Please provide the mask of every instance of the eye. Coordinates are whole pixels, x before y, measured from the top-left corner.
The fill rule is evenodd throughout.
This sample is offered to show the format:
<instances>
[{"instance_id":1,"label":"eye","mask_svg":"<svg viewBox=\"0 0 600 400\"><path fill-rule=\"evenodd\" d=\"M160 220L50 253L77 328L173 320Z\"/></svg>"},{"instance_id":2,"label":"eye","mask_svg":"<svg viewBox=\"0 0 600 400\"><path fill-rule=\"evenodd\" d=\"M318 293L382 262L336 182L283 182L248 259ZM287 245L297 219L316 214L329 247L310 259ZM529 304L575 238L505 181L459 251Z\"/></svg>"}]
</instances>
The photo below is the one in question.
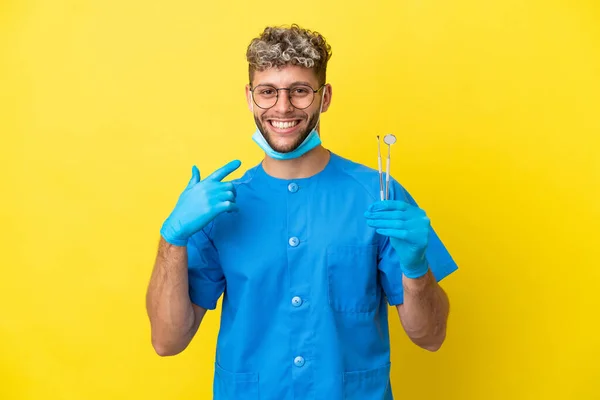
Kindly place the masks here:
<instances>
[{"instance_id":1,"label":"eye","mask_svg":"<svg viewBox=\"0 0 600 400\"><path fill-rule=\"evenodd\" d=\"M298 98L302 98L307 96L313 92L311 89L305 86L296 86L298 87L293 87L290 91L291 95Z\"/></svg>"},{"instance_id":2,"label":"eye","mask_svg":"<svg viewBox=\"0 0 600 400\"><path fill-rule=\"evenodd\" d=\"M274 90L270 89L262 89L259 91L259 95L270 95L274 94Z\"/></svg>"},{"instance_id":3,"label":"eye","mask_svg":"<svg viewBox=\"0 0 600 400\"><path fill-rule=\"evenodd\" d=\"M302 95L309 93L309 92L308 88L304 87L295 87L291 89L292 93Z\"/></svg>"}]
</instances>

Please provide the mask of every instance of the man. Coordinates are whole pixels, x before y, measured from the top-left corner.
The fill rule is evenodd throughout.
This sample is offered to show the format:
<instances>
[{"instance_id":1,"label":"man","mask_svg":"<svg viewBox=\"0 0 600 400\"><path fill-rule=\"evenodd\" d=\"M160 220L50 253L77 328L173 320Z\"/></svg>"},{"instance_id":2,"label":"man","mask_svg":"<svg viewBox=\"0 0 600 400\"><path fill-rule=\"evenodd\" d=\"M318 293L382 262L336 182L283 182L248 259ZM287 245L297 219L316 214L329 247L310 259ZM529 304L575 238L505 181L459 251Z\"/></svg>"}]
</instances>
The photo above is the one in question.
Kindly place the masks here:
<instances>
[{"instance_id":1,"label":"man","mask_svg":"<svg viewBox=\"0 0 600 400\"><path fill-rule=\"evenodd\" d=\"M457 268L423 212L402 186L392 179L389 200L379 200L379 172L332 153L320 144L319 118L331 105L332 89L326 82L326 67L332 51L322 36L294 25L288 28L267 28L247 49L250 82L246 88L247 102L258 127L252 139L265 151L264 161L246 171L242 178L229 182L223 180L241 164L235 160L204 178L194 165L191 178L162 227L158 253L147 295L147 307L151 325L153 347L160 356L175 355L187 348L207 310L213 310L223 293L221 324L218 339L213 390L215 399L250 400L334 399L391 400L388 304L395 306L405 332L416 345L434 352L444 341L449 307L448 298L437 282Z\"/></svg>"}]
</instances>

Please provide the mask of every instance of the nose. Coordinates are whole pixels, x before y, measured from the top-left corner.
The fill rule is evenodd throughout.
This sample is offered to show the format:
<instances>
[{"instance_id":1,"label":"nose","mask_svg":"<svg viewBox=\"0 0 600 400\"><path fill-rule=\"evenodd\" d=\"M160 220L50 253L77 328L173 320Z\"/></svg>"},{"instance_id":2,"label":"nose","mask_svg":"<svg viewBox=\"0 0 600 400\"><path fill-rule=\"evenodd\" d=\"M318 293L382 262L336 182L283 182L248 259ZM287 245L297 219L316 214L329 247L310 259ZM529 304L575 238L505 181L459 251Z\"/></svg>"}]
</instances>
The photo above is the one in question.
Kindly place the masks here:
<instances>
[{"instance_id":1,"label":"nose","mask_svg":"<svg viewBox=\"0 0 600 400\"><path fill-rule=\"evenodd\" d=\"M278 95L277 102L274 106L273 109L278 112L284 114L293 111L293 105L292 105L290 100L289 91L287 90L280 90Z\"/></svg>"}]
</instances>

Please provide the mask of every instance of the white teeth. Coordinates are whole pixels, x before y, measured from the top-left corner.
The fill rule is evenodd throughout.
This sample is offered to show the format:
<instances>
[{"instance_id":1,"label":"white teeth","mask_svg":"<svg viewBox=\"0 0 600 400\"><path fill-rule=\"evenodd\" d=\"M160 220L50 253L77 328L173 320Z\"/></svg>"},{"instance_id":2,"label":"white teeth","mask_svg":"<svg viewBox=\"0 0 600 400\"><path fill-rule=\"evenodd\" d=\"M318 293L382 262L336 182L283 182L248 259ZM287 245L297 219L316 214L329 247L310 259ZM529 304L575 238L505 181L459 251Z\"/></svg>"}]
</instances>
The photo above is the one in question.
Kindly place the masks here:
<instances>
[{"instance_id":1,"label":"white teeth","mask_svg":"<svg viewBox=\"0 0 600 400\"><path fill-rule=\"evenodd\" d=\"M272 125L277 128L280 129L287 129L292 127L298 124L298 121L286 122L275 121L271 121Z\"/></svg>"}]
</instances>

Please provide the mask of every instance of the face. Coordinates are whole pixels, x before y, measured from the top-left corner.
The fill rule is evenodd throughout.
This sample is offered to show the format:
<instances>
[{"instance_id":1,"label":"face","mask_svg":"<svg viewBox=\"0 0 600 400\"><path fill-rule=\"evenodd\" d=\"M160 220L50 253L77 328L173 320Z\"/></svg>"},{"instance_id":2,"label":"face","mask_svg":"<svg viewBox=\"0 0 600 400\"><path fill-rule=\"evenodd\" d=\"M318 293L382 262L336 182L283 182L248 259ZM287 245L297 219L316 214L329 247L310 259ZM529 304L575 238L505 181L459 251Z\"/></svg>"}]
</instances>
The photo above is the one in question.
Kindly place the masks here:
<instances>
[{"instance_id":1,"label":"face","mask_svg":"<svg viewBox=\"0 0 600 400\"><path fill-rule=\"evenodd\" d=\"M256 124L273 150L283 153L291 152L297 148L317 125L321 104L323 104L322 113L328 109L331 99L331 85L325 85L319 92L315 93L312 103L308 108L302 109L295 108L290 101L290 92L286 90L279 90L277 102L273 107L266 109L259 108L253 101L250 86L246 85L246 94L248 106L253 112ZM261 85L270 85L276 88L289 88L299 83L307 84L315 90L319 88L320 84L313 70L297 66L287 66L280 69L270 69L254 73L252 88Z\"/></svg>"}]
</instances>

